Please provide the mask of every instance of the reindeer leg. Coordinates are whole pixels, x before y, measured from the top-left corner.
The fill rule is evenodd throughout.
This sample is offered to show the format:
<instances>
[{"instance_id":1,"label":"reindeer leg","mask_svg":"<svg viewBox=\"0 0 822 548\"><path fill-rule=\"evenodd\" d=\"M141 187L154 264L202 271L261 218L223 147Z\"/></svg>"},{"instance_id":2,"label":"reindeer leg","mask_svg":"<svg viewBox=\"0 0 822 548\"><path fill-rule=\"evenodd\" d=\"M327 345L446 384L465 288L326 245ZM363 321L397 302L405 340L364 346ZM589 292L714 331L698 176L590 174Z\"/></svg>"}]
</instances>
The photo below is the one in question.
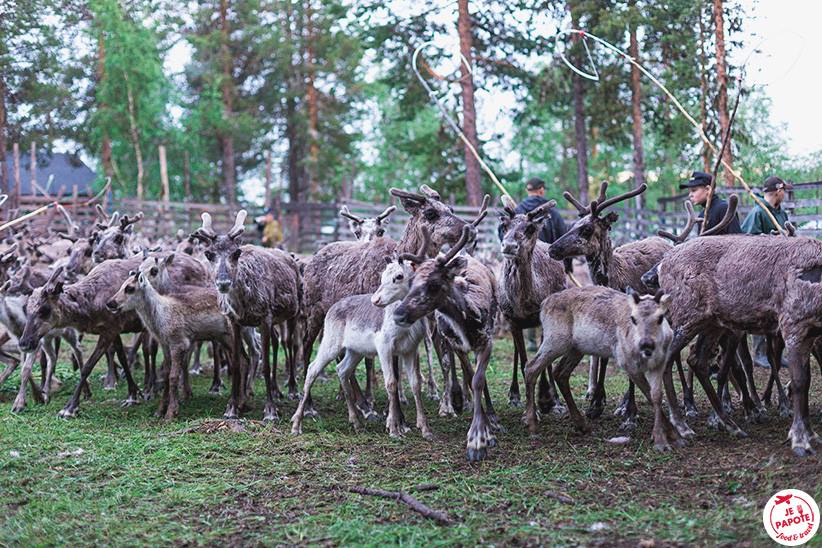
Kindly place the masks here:
<instances>
[{"instance_id":1,"label":"reindeer leg","mask_svg":"<svg viewBox=\"0 0 822 548\"><path fill-rule=\"evenodd\" d=\"M687 417L694 417L698 416L698 412L695 406L693 395L693 373L689 369L687 377L686 375L681 357L681 354L674 357L674 365L676 366L683 391L683 408Z\"/></svg>"},{"instance_id":2,"label":"reindeer leg","mask_svg":"<svg viewBox=\"0 0 822 548\"><path fill-rule=\"evenodd\" d=\"M272 377L276 377L276 374L272 372L270 364L270 355L269 351L273 346L275 357L278 344L276 334L271 327L267 325L261 326L263 352L262 359L262 370L266 388L266 403L263 415L263 420L268 421L279 421L279 416L274 399L275 395L274 382L272 382ZM276 371L276 358L274 371Z\"/></svg>"},{"instance_id":3,"label":"reindeer leg","mask_svg":"<svg viewBox=\"0 0 822 548\"><path fill-rule=\"evenodd\" d=\"M212 373L212 383L209 389L209 393L215 394L219 394L222 387L221 374L221 369L223 361L223 349L218 347L216 342L212 341L213 366Z\"/></svg>"},{"instance_id":4,"label":"reindeer leg","mask_svg":"<svg viewBox=\"0 0 822 548\"><path fill-rule=\"evenodd\" d=\"M231 359L230 366L232 378L231 396L224 415L225 419L235 419L239 418L239 412L242 407L244 393L243 378L245 374L245 368L242 363L240 348L242 344L242 338L240 330L240 326L236 323L232 322Z\"/></svg>"},{"instance_id":5,"label":"reindeer leg","mask_svg":"<svg viewBox=\"0 0 822 548\"><path fill-rule=\"evenodd\" d=\"M605 374L607 370L607 359L604 360L596 356L591 356L591 371L595 372L595 377L593 391L589 405L586 414L587 418L592 420L600 417L603 413L606 401L605 382Z\"/></svg>"},{"instance_id":6,"label":"reindeer leg","mask_svg":"<svg viewBox=\"0 0 822 548\"><path fill-rule=\"evenodd\" d=\"M589 356L588 381L588 386L585 397L586 400L592 400L596 391L598 374L598 360L593 356ZM598 418L596 417L592 417L586 412L589 418ZM590 410L590 404L589 406L589 412Z\"/></svg>"},{"instance_id":7,"label":"reindeer leg","mask_svg":"<svg viewBox=\"0 0 822 548\"><path fill-rule=\"evenodd\" d=\"M426 393L428 398L434 401L440 401L439 389L434 375L433 356L432 348L433 344L432 338L428 326L427 318L425 319L426 327L423 339L425 349L427 364L427 368Z\"/></svg>"},{"instance_id":8,"label":"reindeer leg","mask_svg":"<svg viewBox=\"0 0 822 548\"><path fill-rule=\"evenodd\" d=\"M669 403L670 421L676 429L679 435L685 438L696 436L695 433L686 423L679 407L676 403L678 400L673 382L673 364L675 359L688 344L693 335L682 329L676 329L666 357L665 367L663 375L663 381L667 399Z\"/></svg>"},{"instance_id":9,"label":"reindeer leg","mask_svg":"<svg viewBox=\"0 0 822 548\"><path fill-rule=\"evenodd\" d=\"M193 397L193 392L190 381L190 373L188 365L191 359L191 356L195 349L193 344L185 353L181 367L181 378L183 389L182 401L190 401Z\"/></svg>"},{"instance_id":10,"label":"reindeer leg","mask_svg":"<svg viewBox=\"0 0 822 548\"><path fill-rule=\"evenodd\" d=\"M197 376L202 374L201 354L203 342L202 341L198 341L194 344L194 348L192 352L192 356L190 370L190 374Z\"/></svg>"},{"instance_id":11,"label":"reindeer leg","mask_svg":"<svg viewBox=\"0 0 822 548\"><path fill-rule=\"evenodd\" d=\"M118 373L116 368L116 364L114 360L114 350L111 348L107 348L105 352L107 363L107 372L104 378L104 384L103 389L107 391L115 390L116 388L118 377Z\"/></svg>"},{"instance_id":12,"label":"reindeer leg","mask_svg":"<svg viewBox=\"0 0 822 548\"><path fill-rule=\"evenodd\" d=\"M591 430L585 419L576 406L570 386L570 375L579 363L583 356L581 353L571 352L562 357L562 358L557 366L557 370L554 376L556 380L558 388L562 394L568 408L569 415L577 430L582 433L587 433Z\"/></svg>"},{"instance_id":13,"label":"reindeer leg","mask_svg":"<svg viewBox=\"0 0 822 548\"><path fill-rule=\"evenodd\" d=\"M473 415L472 422L467 435L467 458L470 462L483 460L487 455L487 447L496 447L497 441L492 431L490 423L482 405L482 395L485 391L486 375L486 370L491 354L492 347L490 341L485 347L477 353L477 369L472 379L473 403ZM460 361L464 357L460 351Z\"/></svg>"},{"instance_id":14,"label":"reindeer leg","mask_svg":"<svg viewBox=\"0 0 822 548\"><path fill-rule=\"evenodd\" d=\"M526 389L526 407L522 419L528 428L530 436L536 436L538 432L538 424L539 416L536 408L535 397L535 390L537 378L545 367L550 367L553 361L556 357L556 354L551 347L551 341L544 339L537 352L526 367L524 377Z\"/></svg>"},{"instance_id":15,"label":"reindeer leg","mask_svg":"<svg viewBox=\"0 0 822 548\"><path fill-rule=\"evenodd\" d=\"M81 392L86 382L94 367L106 351L113 340L113 335L107 334L103 334L98 337L98 341L91 355L81 369L81 377L75 390L69 401L66 405L57 415L62 418L71 418L75 417L78 409Z\"/></svg>"},{"instance_id":16,"label":"reindeer leg","mask_svg":"<svg viewBox=\"0 0 822 548\"><path fill-rule=\"evenodd\" d=\"M694 372L703 388L717 415L719 420L718 424L731 434L740 437L747 437L746 433L740 429L724 410L717 394L711 382L708 366L710 355L713 349L715 334L707 335L703 333L698 338L695 349L696 353L696 363L694 367ZM678 407L672 405L672 409Z\"/></svg>"},{"instance_id":17,"label":"reindeer leg","mask_svg":"<svg viewBox=\"0 0 822 548\"><path fill-rule=\"evenodd\" d=\"M113 340L114 349L121 364L125 375L128 386L128 393L127 398L122 404L123 407L139 404L142 399L142 394L138 386L134 380L131 371L120 335L117 335Z\"/></svg>"},{"instance_id":18,"label":"reindeer leg","mask_svg":"<svg viewBox=\"0 0 822 548\"><path fill-rule=\"evenodd\" d=\"M269 332L269 344L273 344L272 351L273 359L270 376L271 382L271 390L272 396L276 399L281 399L285 396L280 389L278 382L277 375L278 349L279 345L278 343L274 344L274 340L279 340L279 336L275 326L272 326ZM286 339L284 342L284 348L286 356L286 368L288 368L288 343ZM266 349L265 337L263 337L263 359L268 355L268 351ZM289 378L289 386L292 379ZM289 387L289 394L291 391Z\"/></svg>"},{"instance_id":19,"label":"reindeer leg","mask_svg":"<svg viewBox=\"0 0 822 548\"><path fill-rule=\"evenodd\" d=\"M315 359L306 367L306 371L302 397L294 414L291 419L292 427L292 434L301 434L303 417L307 415L307 406L309 405L310 393L311 388L327 364L336 359L341 344L331 344L338 342L329 340L328 342L321 343ZM338 334L329 334L324 337L331 337ZM344 386L344 390L349 389Z\"/></svg>"},{"instance_id":20,"label":"reindeer leg","mask_svg":"<svg viewBox=\"0 0 822 548\"><path fill-rule=\"evenodd\" d=\"M736 349L734 357L736 358L732 363L733 368L732 372L740 386L743 399L743 405L748 419L757 423L764 421L766 417L762 403L759 398L756 388L753 373L753 360L750 354L746 336L742 337Z\"/></svg>"},{"instance_id":21,"label":"reindeer leg","mask_svg":"<svg viewBox=\"0 0 822 548\"><path fill-rule=\"evenodd\" d=\"M20 360L14 359L12 363L6 366L6 367L0 375L0 386L2 386L10 376L17 368L21 364Z\"/></svg>"},{"instance_id":22,"label":"reindeer leg","mask_svg":"<svg viewBox=\"0 0 822 548\"><path fill-rule=\"evenodd\" d=\"M553 413L559 416L564 415L567 411L566 407L561 404L556 390L552 367L546 367L540 375L538 394L538 401L540 409L543 413ZM524 351L521 360L525 358Z\"/></svg>"},{"instance_id":23,"label":"reindeer leg","mask_svg":"<svg viewBox=\"0 0 822 548\"><path fill-rule=\"evenodd\" d=\"M37 356L38 351L27 353L23 355L23 368L21 369L20 384L16 398L11 409L12 413L21 413L25 407L26 401L26 394L27 386L31 377L32 368Z\"/></svg>"},{"instance_id":24,"label":"reindeer leg","mask_svg":"<svg viewBox=\"0 0 822 548\"><path fill-rule=\"evenodd\" d=\"M163 358L160 367L160 375L163 379L162 386L162 394L158 403L158 407L154 415L158 418L163 418L167 411L169 405L170 393L170 375L171 367L170 360L171 352L167 347L163 347Z\"/></svg>"},{"instance_id":25,"label":"reindeer leg","mask_svg":"<svg viewBox=\"0 0 822 548\"><path fill-rule=\"evenodd\" d=\"M355 432L360 432L362 429L362 425L359 419L358 412L356 405L356 397L352 389L351 379L352 379L356 370L356 367L364 356L348 350L341 361L337 363L336 369L345 400L348 413L348 419Z\"/></svg>"},{"instance_id":26,"label":"reindeer leg","mask_svg":"<svg viewBox=\"0 0 822 548\"><path fill-rule=\"evenodd\" d=\"M368 404L373 407L374 401L374 385L376 380L376 376L374 360L373 358L365 358L366 380L366 387L364 397Z\"/></svg>"},{"instance_id":27,"label":"reindeer leg","mask_svg":"<svg viewBox=\"0 0 822 548\"><path fill-rule=\"evenodd\" d=\"M434 440L434 436L428 424L422 399L421 387L422 383L419 366L419 356L417 351L412 354L401 355L400 359L405 370L411 389L414 398L416 415L416 425L420 430L423 438L430 441Z\"/></svg>"},{"instance_id":28,"label":"reindeer leg","mask_svg":"<svg viewBox=\"0 0 822 548\"><path fill-rule=\"evenodd\" d=\"M521 349L525 348L525 344L522 330L512 326L511 333L514 345L514 352L512 368L512 377L508 395L508 405L512 407L522 407L522 403L521 398L518 380L518 370L520 363L525 364L525 357Z\"/></svg>"},{"instance_id":29,"label":"reindeer leg","mask_svg":"<svg viewBox=\"0 0 822 548\"><path fill-rule=\"evenodd\" d=\"M385 348L377 348L384 351L379 353L379 359L384 378L385 387L388 397L388 413L386 419L386 427L391 437L402 437L405 432L402 419L394 367L394 358L390 351L385 351Z\"/></svg>"},{"instance_id":30,"label":"reindeer leg","mask_svg":"<svg viewBox=\"0 0 822 548\"><path fill-rule=\"evenodd\" d=\"M182 369L187 365L185 359L189 344L170 348L170 366L167 380L168 392L168 405L166 410L164 420L171 421L177 418L179 414L179 384L182 373Z\"/></svg>"},{"instance_id":31,"label":"reindeer leg","mask_svg":"<svg viewBox=\"0 0 822 548\"><path fill-rule=\"evenodd\" d=\"M43 350L45 354L47 367L45 378L44 378L40 389L42 393L42 403L48 403L50 398L50 393L52 389L52 383L55 366L56 367L58 347L55 343L59 342L59 338L55 338L49 339L44 339Z\"/></svg>"},{"instance_id":32,"label":"reindeer leg","mask_svg":"<svg viewBox=\"0 0 822 548\"><path fill-rule=\"evenodd\" d=\"M811 442L820 442L819 437L814 433L810 424L808 398L810 382L810 367L809 356L813 341L804 333L790 334L786 333L782 335L785 343L785 352L791 375L790 389L793 408L793 421L789 433L789 437L794 454L801 457L816 454Z\"/></svg>"}]
</instances>

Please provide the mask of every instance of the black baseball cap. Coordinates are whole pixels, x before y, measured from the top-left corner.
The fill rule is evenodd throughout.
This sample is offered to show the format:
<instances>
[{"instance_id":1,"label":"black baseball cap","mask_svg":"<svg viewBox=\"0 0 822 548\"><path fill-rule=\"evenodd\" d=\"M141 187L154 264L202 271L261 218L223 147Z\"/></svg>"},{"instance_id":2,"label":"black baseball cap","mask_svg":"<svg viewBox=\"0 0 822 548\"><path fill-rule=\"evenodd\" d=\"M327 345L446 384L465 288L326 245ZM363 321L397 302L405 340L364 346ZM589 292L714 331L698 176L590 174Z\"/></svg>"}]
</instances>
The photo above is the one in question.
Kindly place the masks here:
<instances>
[{"instance_id":1,"label":"black baseball cap","mask_svg":"<svg viewBox=\"0 0 822 548\"><path fill-rule=\"evenodd\" d=\"M775 191L780 189L791 190L793 189L793 185L784 181L780 178L776 176L769 176L763 184L763 192L770 192Z\"/></svg>"},{"instance_id":2,"label":"black baseball cap","mask_svg":"<svg viewBox=\"0 0 822 548\"><path fill-rule=\"evenodd\" d=\"M541 178L535 177L528 180L526 184L526 189L530 191L539 190L537 189L545 188L545 183Z\"/></svg>"},{"instance_id":3,"label":"black baseball cap","mask_svg":"<svg viewBox=\"0 0 822 548\"><path fill-rule=\"evenodd\" d=\"M707 173L699 171L694 171L690 179L686 182L679 185L679 189L688 189L696 187L710 185L712 180L712 176Z\"/></svg>"}]
</instances>

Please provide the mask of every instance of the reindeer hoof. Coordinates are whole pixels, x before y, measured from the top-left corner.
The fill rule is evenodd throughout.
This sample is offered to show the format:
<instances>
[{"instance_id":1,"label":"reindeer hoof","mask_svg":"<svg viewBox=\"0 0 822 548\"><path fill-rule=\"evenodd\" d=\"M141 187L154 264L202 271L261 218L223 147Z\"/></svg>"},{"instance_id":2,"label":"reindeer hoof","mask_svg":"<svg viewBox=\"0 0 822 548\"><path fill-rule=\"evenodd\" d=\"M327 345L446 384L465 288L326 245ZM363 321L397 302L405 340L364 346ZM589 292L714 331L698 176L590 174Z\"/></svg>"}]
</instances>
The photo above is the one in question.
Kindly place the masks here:
<instances>
[{"instance_id":1,"label":"reindeer hoof","mask_svg":"<svg viewBox=\"0 0 822 548\"><path fill-rule=\"evenodd\" d=\"M672 447L669 443L665 442L666 443L655 443L654 445L654 449L660 452L668 452L672 451Z\"/></svg>"},{"instance_id":2,"label":"reindeer hoof","mask_svg":"<svg viewBox=\"0 0 822 548\"><path fill-rule=\"evenodd\" d=\"M523 403L522 402L519 394L513 394L509 393L508 405L515 408L519 408L523 407Z\"/></svg>"},{"instance_id":3,"label":"reindeer hoof","mask_svg":"<svg viewBox=\"0 0 822 548\"><path fill-rule=\"evenodd\" d=\"M789 406L780 404L778 410L779 408L779 415L784 418L789 418L793 416L793 413Z\"/></svg>"},{"instance_id":4,"label":"reindeer hoof","mask_svg":"<svg viewBox=\"0 0 822 548\"><path fill-rule=\"evenodd\" d=\"M718 430L722 424L722 422L718 416L715 411L712 411L709 416L706 422L707 426L712 429Z\"/></svg>"},{"instance_id":5,"label":"reindeer hoof","mask_svg":"<svg viewBox=\"0 0 822 548\"><path fill-rule=\"evenodd\" d=\"M436 438L433 432L429 430L430 431L423 431L421 434L423 438L427 441L431 442L436 441Z\"/></svg>"},{"instance_id":6,"label":"reindeer hoof","mask_svg":"<svg viewBox=\"0 0 822 548\"><path fill-rule=\"evenodd\" d=\"M467 448L467 460L470 462L478 462L485 459L487 455L487 448L472 449L474 448Z\"/></svg>"},{"instance_id":7,"label":"reindeer hoof","mask_svg":"<svg viewBox=\"0 0 822 548\"><path fill-rule=\"evenodd\" d=\"M678 438L671 443L678 448L682 448L687 446L687 441L683 438Z\"/></svg>"},{"instance_id":8,"label":"reindeer hoof","mask_svg":"<svg viewBox=\"0 0 822 548\"><path fill-rule=\"evenodd\" d=\"M437 389L433 387L429 386L426 395L429 400L437 402L440 401L440 396Z\"/></svg>"},{"instance_id":9,"label":"reindeer hoof","mask_svg":"<svg viewBox=\"0 0 822 548\"><path fill-rule=\"evenodd\" d=\"M273 405L267 404L264 410L263 420L267 422L274 422L279 421L279 416L276 409Z\"/></svg>"},{"instance_id":10,"label":"reindeer hoof","mask_svg":"<svg viewBox=\"0 0 822 548\"><path fill-rule=\"evenodd\" d=\"M303 415L304 417L319 418L319 414L316 409L312 406L307 406L304 410Z\"/></svg>"},{"instance_id":11,"label":"reindeer hoof","mask_svg":"<svg viewBox=\"0 0 822 548\"><path fill-rule=\"evenodd\" d=\"M302 396L299 392L295 391L289 391L288 394L288 400L295 401L299 401L302 397Z\"/></svg>"},{"instance_id":12,"label":"reindeer hoof","mask_svg":"<svg viewBox=\"0 0 822 548\"><path fill-rule=\"evenodd\" d=\"M699 413L695 406L692 402L689 402L684 405L685 416L689 418L695 418L699 416Z\"/></svg>"},{"instance_id":13,"label":"reindeer hoof","mask_svg":"<svg viewBox=\"0 0 822 548\"><path fill-rule=\"evenodd\" d=\"M121 407L123 408L127 408L138 404L141 403L137 396L129 396L127 399L121 402Z\"/></svg>"},{"instance_id":14,"label":"reindeer hoof","mask_svg":"<svg viewBox=\"0 0 822 548\"><path fill-rule=\"evenodd\" d=\"M58 412L58 417L65 419L76 418L77 413L77 409L65 408Z\"/></svg>"},{"instance_id":15,"label":"reindeer hoof","mask_svg":"<svg viewBox=\"0 0 822 548\"><path fill-rule=\"evenodd\" d=\"M601 403L597 402L593 402L586 411L586 417L591 420L597 419L602 415L604 411L604 407Z\"/></svg>"},{"instance_id":16,"label":"reindeer hoof","mask_svg":"<svg viewBox=\"0 0 822 548\"><path fill-rule=\"evenodd\" d=\"M793 453L798 457L803 457L813 456L816 451L809 447L804 447L798 446L792 448Z\"/></svg>"},{"instance_id":17,"label":"reindeer hoof","mask_svg":"<svg viewBox=\"0 0 822 548\"><path fill-rule=\"evenodd\" d=\"M14 414L19 414L23 412L25 408L25 404L19 404L15 403L11 408L11 412Z\"/></svg>"}]
</instances>

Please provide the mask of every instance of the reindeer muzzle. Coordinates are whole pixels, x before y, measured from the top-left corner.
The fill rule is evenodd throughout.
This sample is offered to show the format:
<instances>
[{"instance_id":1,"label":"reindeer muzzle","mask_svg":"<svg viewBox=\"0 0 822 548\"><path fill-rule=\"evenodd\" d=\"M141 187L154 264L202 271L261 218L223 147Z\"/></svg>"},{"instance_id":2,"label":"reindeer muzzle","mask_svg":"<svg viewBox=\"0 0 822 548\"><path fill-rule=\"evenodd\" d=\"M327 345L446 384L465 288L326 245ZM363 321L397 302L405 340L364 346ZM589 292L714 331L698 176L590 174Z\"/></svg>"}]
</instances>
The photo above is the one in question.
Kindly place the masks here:
<instances>
[{"instance_id":1,"label":"reindeer muzzle","mask_svg":"<svg viewBox=\"0 0 822 548\"><path fill-rule=\"evenodd\" d=\"M645 358L649 358L652 356L655 349L655 343L650 340L642 340L639 346L641 355Z\"/></svg>"}]
</instances>

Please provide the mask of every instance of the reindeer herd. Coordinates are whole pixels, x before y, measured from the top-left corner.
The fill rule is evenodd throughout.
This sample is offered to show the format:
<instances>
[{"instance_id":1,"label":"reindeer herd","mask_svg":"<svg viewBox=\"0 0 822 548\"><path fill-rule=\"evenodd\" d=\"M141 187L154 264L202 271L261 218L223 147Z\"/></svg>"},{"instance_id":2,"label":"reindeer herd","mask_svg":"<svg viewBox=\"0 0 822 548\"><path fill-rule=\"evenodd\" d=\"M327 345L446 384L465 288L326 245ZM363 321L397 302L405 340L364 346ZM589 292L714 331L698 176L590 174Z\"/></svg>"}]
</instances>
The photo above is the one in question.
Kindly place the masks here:
<instances>
[{"instance_id":1,"label":"reindeer herd","mask_svg":"<svg viewBox=\"0 0 822 548\"><path fill-rule=\"evenodd\" d=\"M567 415L581 433L604 411L606 364L612 359L631 382L616 412L625 416L624 428L636 427L635 387L653 406L652 440L659 451L682 445L695 434L684 419L696 416L693 394L695 376L713 407L710 422L737 436L746 435L731 417L731 386L740 394L746 419L760 420L775 385L781 413L793 416L789 436L794 453L806 456L820 441L809 421L810 354L822 360L822 242L790 232L790 236L716 236L735 215L737 200L732 197L727 215L718 226L688 239L696 220L690 207L688 224L678 236L660 230L660 234L614 248L609 233L618 215L607 208L645 191L645 186L609 199L604 182L597 198L585 206L568 193L564 196L579 212L579 218L566 234L549 246L536 237L553 201L525 214L516 214L513 200L503 196L500 212L502 260L494 266L471 255L491 197L486 196L477 219L461 220L434 190L423 184L419 193L395 189L390 191L410 217L398 242L385 234L393 206L374 219L363 219L342 208L356 240L330 243L308 258L243 243L246 211L240 211L228 232L218 234L206 212L197 231L150 243L137 229L142 216L109 216L99 206L97 224L85 234L64 210L68 231L36 237L24 229L7 235L0 248L0 321L4 328L0 386L21 363L19 390L10 410L23 411L29 386L34 400L47 403L61 383L54 371L61 343L68 345L79 380L60 417L76 417L83 397L90 398L89 376L103 356L108 364L104 388L113 388L121 370L129 389L124 407L157 397L157 416L173 421L191 392L189 373L200 373L202 346L208 344L213 362L211 392L220 393L223 374L232 378L225 418L251 414L255 379L262 375L265 388L263 420L279 420L278 399L300 400L290 422L293 434L301 434L305 416L316 416L310 389L330 362L334 362L349 420L355 431L384 414L388 434L399 438L409 431L403 412L406 381L413 395L417 427L424 439L436 439L426 417L423 395L439 401L439 416L454 416L470 407L473 416L467 435L467 459L482 460L503 430L485 378L498 328L506 325L515 343L508 404L522 406L518 375L522 373L525 391L524 423L535 436L541 414ZM746 340L748 333L767 336L772 378L760 400ZM577 408L569 378L584 356L592 356L586 414ZM585 256L594 286L576 287L563 265L570 257ZM522 330L541 326L543 342L529 361ZM376 358L379 362L388 402L386 410L375 409ZM279 389L276 358L282 345L288 394ZM784 355L791 376L786 392L778 376ZM80 338L97 335L91 355L83 357ZM363 359L367 363L364 389L353 374ZM142 388L132 374L141 353L144 373ZM435 379L433 353L442 371L442 394ZM676 368L684 397L681 407L673 381ZM715 360L720 367L715 388L708 369ZM425 379L420 368L421 347L428 361ZM679 355L693 341L685 369ZM42 374L38 383L32 371L38 361Z\"/></svg>"}]
</instances>

